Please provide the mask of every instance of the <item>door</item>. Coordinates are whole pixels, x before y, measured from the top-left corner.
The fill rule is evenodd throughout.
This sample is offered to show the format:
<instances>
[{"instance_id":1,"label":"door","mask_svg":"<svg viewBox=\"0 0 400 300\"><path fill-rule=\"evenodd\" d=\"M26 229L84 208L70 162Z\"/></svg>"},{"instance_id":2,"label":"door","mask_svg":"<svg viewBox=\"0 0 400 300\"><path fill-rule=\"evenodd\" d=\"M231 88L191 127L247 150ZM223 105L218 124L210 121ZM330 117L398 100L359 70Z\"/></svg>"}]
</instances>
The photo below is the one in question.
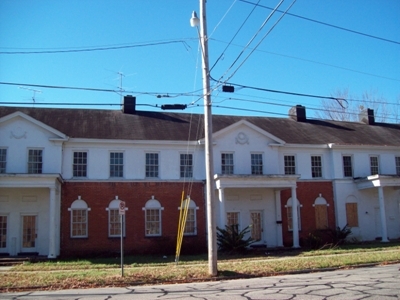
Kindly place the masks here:
<instances>
[{"instance_id":1,"label":"door","mask_svg":"<svg viewBox=\"0 0 400 300\"><path fill-rule=\"evenodd\" d=\"M250 212L251 220L251 237L257 242L261 241L262 239L263 228L262 227L262 211L252 211Z\"/></svg>"},{"instance_id":2,"label":"door","mask_svg":"<svg viewBox=\"0 0 400 300\"><path fill-rule=\"evenodd\" d=\"M26 215L22 216L22 244L21 251L24 252L35 252L36 250L37 227L37 216L35 215Z\"/></svg>"}]
</instances>

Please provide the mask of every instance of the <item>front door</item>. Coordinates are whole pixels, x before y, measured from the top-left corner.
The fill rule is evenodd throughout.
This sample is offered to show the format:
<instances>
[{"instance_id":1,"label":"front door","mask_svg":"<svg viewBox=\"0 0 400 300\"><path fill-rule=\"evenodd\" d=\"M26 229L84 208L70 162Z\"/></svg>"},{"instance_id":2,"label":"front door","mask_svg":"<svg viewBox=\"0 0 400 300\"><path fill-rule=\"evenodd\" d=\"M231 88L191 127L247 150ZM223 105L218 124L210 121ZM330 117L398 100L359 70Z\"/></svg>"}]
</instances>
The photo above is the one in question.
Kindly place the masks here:
<instances>
[{"instance_id":1,"label":"front door","mask_svg":"<svg viewBox=\"0 0 400 300\"><path fill-rule=\"evenodd\" d=\"M251 220L251 236L256 242L260 242L262 239L263 228L262 227L262 211L252 211L250 212Z\"/></svg>"},{"instance_id":2,"label":"front door","mask_svg":"<svg viewBox=\"0 0 400 300\"><path fill-rule=\"evenodd\" d=\"M22 216L22 244L21 251L24 252L35 252L36 250L37 227L37 216L35 215L26 215Z\"/></svg>"}]
</instances>

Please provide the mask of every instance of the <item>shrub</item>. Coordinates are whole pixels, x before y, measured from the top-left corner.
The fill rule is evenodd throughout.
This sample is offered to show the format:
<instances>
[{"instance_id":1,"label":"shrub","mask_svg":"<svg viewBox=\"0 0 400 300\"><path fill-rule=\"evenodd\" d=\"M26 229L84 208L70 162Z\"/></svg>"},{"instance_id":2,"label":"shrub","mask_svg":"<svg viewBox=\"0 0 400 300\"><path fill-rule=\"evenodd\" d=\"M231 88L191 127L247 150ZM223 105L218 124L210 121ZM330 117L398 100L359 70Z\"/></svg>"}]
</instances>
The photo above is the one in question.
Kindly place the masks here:
<instances>
[{"instance_id":1,"label":"shrub","mask_svg":"<svg viewBox=\"0 0 400 300\"><path fill-rule=\"evenodd\" d=\"M339 245L344 244L344 243L346 239L352 232L350 226L349 228L347 224L342 228L339 227L339 226L334 229L328 228L327 233L330 238L332 243L336 245Z\"/></svg>"},{"instance_id":2,"label":"shrub","mask_svg":"<svg viewBox=\"0 0 400 300\"><path fill-rule=\"evenodd\" d=\"M246 234L250 232L249 226L240 231L238 226L236 223L235 225L225 226L225 230L217 227L217 236L218 250L222 252L226 252L230 254L242 253L245 252L250 245L255 242L251 237L245 238Z\"/></svg>"}]
</instances>

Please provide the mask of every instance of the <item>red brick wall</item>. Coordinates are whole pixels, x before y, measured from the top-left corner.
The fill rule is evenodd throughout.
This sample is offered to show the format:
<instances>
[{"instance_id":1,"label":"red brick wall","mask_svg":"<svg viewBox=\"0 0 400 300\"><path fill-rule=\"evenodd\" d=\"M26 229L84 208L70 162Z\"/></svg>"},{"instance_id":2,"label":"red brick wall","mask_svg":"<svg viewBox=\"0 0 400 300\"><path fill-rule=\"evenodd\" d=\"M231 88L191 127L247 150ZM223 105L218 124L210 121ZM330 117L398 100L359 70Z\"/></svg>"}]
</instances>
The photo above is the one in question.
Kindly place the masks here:
<instances>
[{"instance_id":1,"label":"red brick wall","mask_svg":"<svg viewBox=\"0 0 400 300\"><path fill-rule=\"evenodd\" d=\"M150 253L154 254L167 255L175 254L179 216L178 208L181 202L183 182L66 182L62 188L61 213L61 257L114 255L120 252L120 238L108 238L108 213L106 209L111 201L117 196L121 200L126 202L126 234L124 240L124 255ZM190 194L191 198L199 208L196 212L197 226L197 236L184 236L181 254L205 252L207 247L206 238L204 186L202 182L194 182ZM88 238L70 238L70 226L71 214L68 210L79 195L85 201L90 209L88 213ZM159 201L164 210L162 212L162 237L145 237L145 213L142 209L152 196Z\"/></svg>"},{"instance_id":2,"label":"red brick wall","mask_svg":"<svg viewBox=\"0 0 400 300\"><path fill-rule=\"evenodd\" d=\"M330 181L301 182L301 181L297 183L297 191L296 189L297 198L302 206L300 210L301 222L301 230L299 233L300 245L303 246L309 234L316 230L315 210L313 206L316 198L321 194L325 199L329 205L327 208L328 212L328 228L334 228L336 227L333 189L332 181ZM281 199L283 238L284 246L293 246L293 232L288 230L287 209L285 206L288 200L291 196L291 190L283 190L281 193Z\"/></svg>"}]
</instances>

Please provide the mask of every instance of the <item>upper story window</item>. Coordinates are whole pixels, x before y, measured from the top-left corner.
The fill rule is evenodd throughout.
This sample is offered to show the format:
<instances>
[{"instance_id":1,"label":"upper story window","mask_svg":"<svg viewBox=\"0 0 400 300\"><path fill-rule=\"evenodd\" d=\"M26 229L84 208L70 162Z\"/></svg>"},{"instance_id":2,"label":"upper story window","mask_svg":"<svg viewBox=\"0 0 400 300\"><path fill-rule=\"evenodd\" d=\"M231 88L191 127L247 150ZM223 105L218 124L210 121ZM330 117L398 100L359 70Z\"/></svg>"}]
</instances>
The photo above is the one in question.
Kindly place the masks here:
<instances>
[{"instance_id":1,"label":"upper story window","mask_svg":"<svg viewBox=\"0 0 400 300\"><path fill-rule=\"evenodd\" d=\"M251 154L251 174L254 175L262 175L263 173L263 159L262 154Z\"/></svg>"},{"instance_id":2,"label":"upper story window","mask_svg":"<svg viewBox=\"0 0 400 300\"><path fill-rule=\"evenodd\" d=\"M118 198L111 201L107 209L108 213L108 236L111 237L120 237L121 235L121 222L122 224L123 236L125 236L125 220L124 216L120 215L119 210L119 205L121 201ZM127 210L127 208L124 209ZM122 218L122 223L121 221Z\"/></svg>"},{"instance_id":3,"label":"upper story window","mask_svg":"<svg viewBox=\"0 0 400 300\"><path fill-rule=\"evenodd\" d=\"M378 156L370 156L370 167L371 175L374 175L379 174L379 165Z\"/></svg>"},{"instance_id":4,"label":"upper story window","mask_svg":"<svg viewBox=\"0 0 400 300\"><path fill-rule=\"evenodd\" d=\"M348 155L344 155L342 158L343 158L343 176L346 177L353 177L352 157L353 156Z\"/></svg>"},{"instance_id":5,"label":"upper story window","mask_svg":"<svg viewBox=\"0 0 400 300\"><path fill-rule=\"evenodd\" d=\"M6 160L7 154L7 149L3 148L0 148L0 173L6 173L6 164L7 158Z\"/></svg>"},{"instance_id":6,"label":"upper story window","mask_svg":"<svg viewBox=\"0 0 400 300\"><path fill-rule=\"evenodd\" d=\"M312 177L315 178L321 178L322 176L322 160L321 156L311 156L311 169Z\"/></svg>"},{"instance_id":7,"label":"upper story window","mask_svg":"<svg viewBox=\"0 0 400 300\"><path fill-rule=\"evenodd\" d=\"M42 172L43 159L42 155L43 151L40 149L29 149L28 156L28 173L31 174L41 174Z\"/></svg>"},{"instance_id":8,"label":"upper story window","mask_svg":"<svg viewBox=\"0 0 400 300\"><path fill-rule=\"evenodd\" d=\"M400 157L395 157L395 158L396 174L400 176Z\"/></svg>"},{"instance_id":9,"label":"upper story window","mask_svg":"<svg viewBox=\"0 0 400 300\"><path fill-rule=\"evenodd\" d=\"M193 176L193 155L191 154L180 154L180 177L183 178L192 178Z\"/></svg>"},{"instance_id":10,"label":"upper story window","mask_svg":"<svg viewBox=\"0 0 400 300\"><path fill-rule=\"evenodd\" d=\"M122 152L111 152L110 155L110 177L123 177L123 175L124 157Z\"/></svg>"},{"instance_id":11,"label":"upper story window","mask_svg":"<svg viewBox=\"0 0 400 300\"><path fill-rule=\"evenodd\" d=\"M145 235L148 236L161 236L162 232L161 219L161 212L163 208L158 200L155 200L153 196L152 199L148 200L145 205L146 206L142 209L145 211Z\"/></svg>"},{"instance_id":12,"label":"upper story window","mask_svg":"<svg viewBox=\"0 0 400 300\"><path fill-rule=\"evenodd\" d=\"M294 175L296 174L295 157L294 155L285 155L284 158L284 171L285 175Z\"/></svg>"},{"instance_id":13,"label":"upper story window","mask_svg":"<svg viewBox=\"0 0 400 300\"><path fill-rule=\"evenodd\" d=\"M146 177L150 177L157 178L159 175L159 157L158 153L146 153Z\"/></svg>"},{"instance_id":14,"label":"upper story window","mask_svg":"<svg viewBox=\"0 0 400 300\"><path fill-rule=\"evenodd\" d=\"M73 202L68 210L71 211L71 237L74 238L83 238L88 237L88 211L90 211L90 208L88 208L87 203L78 196L78 199Z\"/></svg>"},{"instance_id":15,"label":"upper story window","mask_svg":"<svg viewBox=\"0 0 400 300\"><path fill-rule=\"evenodd\" d=\"M87 152L74 152L73 155L73 177L87 177Z\"/></svg>"},{"instance_id":16,"label":"upper story window","mask_svg":"<svg viewBox=\"0 0 400 300\"><path fill-rule=\"evenodd\" d=\"M234 174L234 168L233 153L222 153L221 156L221 173L224 174Z\"/></svg>"}]
</instances>

